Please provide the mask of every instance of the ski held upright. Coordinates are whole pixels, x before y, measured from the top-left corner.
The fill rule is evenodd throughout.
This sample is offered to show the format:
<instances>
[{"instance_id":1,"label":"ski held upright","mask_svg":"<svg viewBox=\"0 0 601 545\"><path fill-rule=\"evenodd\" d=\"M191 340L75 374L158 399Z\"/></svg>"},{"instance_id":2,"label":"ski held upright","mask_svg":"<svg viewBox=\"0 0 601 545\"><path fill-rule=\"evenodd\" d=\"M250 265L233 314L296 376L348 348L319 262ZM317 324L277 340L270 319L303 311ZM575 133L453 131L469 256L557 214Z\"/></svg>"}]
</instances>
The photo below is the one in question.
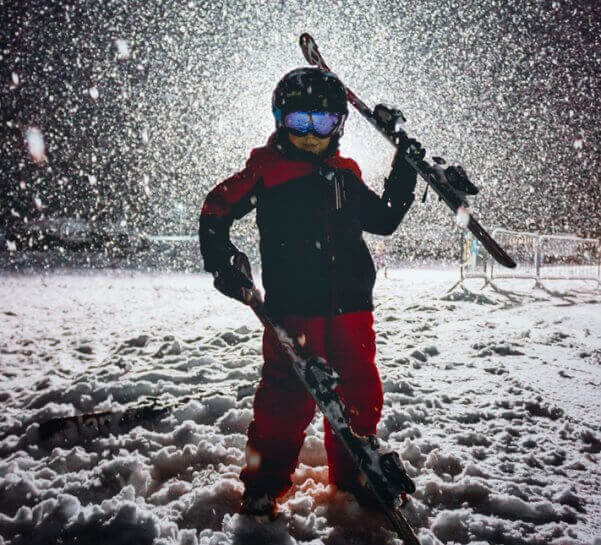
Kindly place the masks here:
<instances>
[{"instance_id":1,"label":"ski held upright","mask_svg":"<svg viewBox=\"0 0 601 545\"><path fill-rule=\"evenodd\" d=\"M432 165L419 155L413 154L410 146L405 155L406 160L454 213L458 224L471 231L498 263L508 268L516 268L516 263L482 226L470 212L466 195L474 195L479 191L469 180L462 167L456 166L442 167L446 162L441 158L432 158L436 164ZM401 126L405 119L400 110L379 104L372 110L349 88L345 85L348 100L370 124L374 126L396 149L410 138ZM302 33L299 42L305 59L311 64L324 71L331 71L320 53L315 40L307 33Z\"/></svg>"}]
</instances>

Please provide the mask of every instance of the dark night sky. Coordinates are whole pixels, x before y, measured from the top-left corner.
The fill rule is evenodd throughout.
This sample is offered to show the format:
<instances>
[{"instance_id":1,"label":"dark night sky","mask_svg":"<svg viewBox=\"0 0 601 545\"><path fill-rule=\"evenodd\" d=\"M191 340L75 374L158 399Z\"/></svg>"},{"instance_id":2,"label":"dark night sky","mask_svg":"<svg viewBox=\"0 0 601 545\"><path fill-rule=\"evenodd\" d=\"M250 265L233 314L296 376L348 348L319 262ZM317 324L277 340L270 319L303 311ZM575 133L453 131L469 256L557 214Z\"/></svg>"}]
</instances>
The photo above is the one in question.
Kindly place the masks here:
<instances>
[{"instance_id":1,"label":"dark night sky","mask_svg":"<svg viewBox=\"0 0 601 545\"><path fill-rule=\"evenodd\" d=\"M301 31L311 31L331 68L370 105L380 101L399 105L409 119L408 130L432 153L462 164L482 191L472 206L486 226L601 236L600 146L601 136L601 3L526 0L439 1L307 3L295 2L163 2L158 0L123 2L45 2L0 0L0 83L1 111L0 228L41 217L64 215L123 221L151 232L194 232L201 202L211 186L241 167L251 147L263 144L273 127L269 95L282 73L304 63L297 41ZM366 181L379 191L390 162L392 149L355 113L349 120L341 151L358 159ZM394 239L415 257L430 245L444 244L453 221L444 206L432 203L415 207ZM24 137L28 127L38 127L44 137L47 160L41 164L32 163ZM237 236L244 238L253 226L251 220L242 223Z\"/></svg>"}]
</instances>

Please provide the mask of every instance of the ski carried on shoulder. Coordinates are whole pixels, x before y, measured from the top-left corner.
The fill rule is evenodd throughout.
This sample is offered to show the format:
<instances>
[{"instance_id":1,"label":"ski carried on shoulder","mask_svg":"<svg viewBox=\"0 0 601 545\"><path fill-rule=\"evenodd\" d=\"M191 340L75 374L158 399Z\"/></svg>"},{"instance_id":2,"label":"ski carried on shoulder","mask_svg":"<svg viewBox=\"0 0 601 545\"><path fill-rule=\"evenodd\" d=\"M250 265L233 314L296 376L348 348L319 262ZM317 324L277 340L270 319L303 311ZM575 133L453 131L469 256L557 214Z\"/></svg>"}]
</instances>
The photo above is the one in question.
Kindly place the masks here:
<instances>
[{"instance_id":1,"label":"ski carried on shoulder","mask_svg":"<svg viewBox=\"0 0 601 545\"><path fill-rule=\"evenodd\" d=\"M375 435L361 436L354 433L350 426L345 406L335 390L338 383L339 376L328 364L324 358L308 354L297 339L292 339L285 330L274 321L265 308L262 295L253 283L253 288L243 290L248 304L265 327L274 333L296 374L312 397L362 474L368 487L373 493L379 504L381 509L405 545L421 545L414 531L405 518L401 510L407 495L416 492L415 484L406 472L398 453L385 449ZM237 254L234 259L234 266L245 273L249 280L253 281L249 262L244 254Z\"/></svg>"},{"instance_id":2,"label":"ski carried on shoulder","mask_svg":"<svg viewBox=\"0 0 601 545\"><path fill-rule=\"evenodd\" d=\"M445 160L439 157L432 158L435 164L431 165L410 146L404 157L408 164L412 166L428 185L453 212L459 225L470 230L497 262L508 268L516 268L516 263L482 226L469 211L469 205L465 196L478 194L478 189L470 182L463 168L457 165L444 168ZM345 86L348 100L360 113L372 125L397 149L410 138L401 126L406 120L400 110L379 103L372 111L352 90ZM300 46L307 61L323 71L331 71L319 51L315 41L309 34L305 33L300 36Z\"/></svg>"}]
</instances>

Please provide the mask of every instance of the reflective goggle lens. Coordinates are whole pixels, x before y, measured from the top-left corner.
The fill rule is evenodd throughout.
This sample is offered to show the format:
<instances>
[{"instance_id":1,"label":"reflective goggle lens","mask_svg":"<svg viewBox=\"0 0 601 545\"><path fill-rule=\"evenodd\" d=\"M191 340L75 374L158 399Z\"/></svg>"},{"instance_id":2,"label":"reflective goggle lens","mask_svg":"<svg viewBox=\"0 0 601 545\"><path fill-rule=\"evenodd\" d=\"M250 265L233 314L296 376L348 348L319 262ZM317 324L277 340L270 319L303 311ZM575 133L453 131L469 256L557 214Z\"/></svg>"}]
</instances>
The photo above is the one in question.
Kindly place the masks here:
<instances>
[{"instance_id":1,"label":"reflective goggle lens","mask_svg":"<svg viewBox=\"0 0 601 545\"><path fill-rule=\"evenodd\" d=\"M313 132L320 136L328 136L337 128L341 120L342 114L330 112L291 112L284 117L284 126L289 129L295 132L303 135L309 132Z\"/></svg>"}]
</instances>

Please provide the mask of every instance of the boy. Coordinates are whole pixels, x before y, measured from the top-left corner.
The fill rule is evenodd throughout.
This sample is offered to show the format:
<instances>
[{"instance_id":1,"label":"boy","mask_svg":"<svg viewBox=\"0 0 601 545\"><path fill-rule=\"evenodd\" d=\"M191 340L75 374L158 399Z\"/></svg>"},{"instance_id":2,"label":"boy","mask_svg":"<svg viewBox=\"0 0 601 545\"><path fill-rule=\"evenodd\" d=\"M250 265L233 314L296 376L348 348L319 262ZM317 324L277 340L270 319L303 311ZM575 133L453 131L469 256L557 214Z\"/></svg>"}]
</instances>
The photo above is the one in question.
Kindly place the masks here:
<instances>
[{"instance_id":1,"label":"boy","mask_svg":"<svg viewBox=\"0 0 601 545\"><path fill-rule=\"evenodd\" d=\"M381 198L363 183L357 163L338 154L338 146L348 112L345 88L335 75L305 66L287 73L279 82L271 98L276 130L264 147L253 149L244 169L216 186L207 196L201 212L199 234L205 270L214 273L216 289L243 302L243 290L252 284L232 263L232 257L240 252L229 240L230 224L256 207L266 310L294 338L304 336L308 352L324 357L342 378L337 390L348 411L350 425L357 434L375 434L383 403L382 387L375 363L372 290L375 280L375 268L361 232L391 235L413 202L417 174L403 159L406 146L398 152ZM314 415L315 403L296 376L268 330L263 337L264 363L253 406L253 419L249 427L245 466L240 476L245 486L241 512L249 515L274 517L276 499L289 489L307 427ZM330 483L359 497L364 493L358 481L358 471L324 419L324 428ZM406 143L420 149L420 144L413 140Z\"/></svg>"}]
</instances>

